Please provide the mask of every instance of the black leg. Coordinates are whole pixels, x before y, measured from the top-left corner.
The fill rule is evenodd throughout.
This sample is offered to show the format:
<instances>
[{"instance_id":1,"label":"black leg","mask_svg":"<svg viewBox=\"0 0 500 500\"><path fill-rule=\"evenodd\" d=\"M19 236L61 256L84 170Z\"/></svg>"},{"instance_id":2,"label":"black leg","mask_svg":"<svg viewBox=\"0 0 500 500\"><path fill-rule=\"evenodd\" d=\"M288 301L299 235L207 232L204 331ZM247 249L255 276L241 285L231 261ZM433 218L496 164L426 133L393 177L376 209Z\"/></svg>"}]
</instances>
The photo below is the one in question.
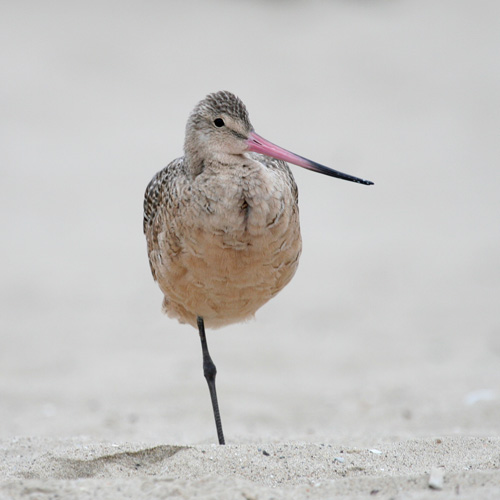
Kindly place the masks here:
<instances>
[{"instance_id":1,"label":"black leg","mask_svg":"<svg viewBox=\"0 0 500 500\"><path fill-rule=\"evenodd\" d=\"M203 365L204 375L207 381L210 393L219 442L220 446L225 444L221 420L218 404L215 381L217 371L216 367L211 358L209 352L205 332L203 317L198 317L197 320L202 347L203 357Z\"/></svg>"}]
</instances>

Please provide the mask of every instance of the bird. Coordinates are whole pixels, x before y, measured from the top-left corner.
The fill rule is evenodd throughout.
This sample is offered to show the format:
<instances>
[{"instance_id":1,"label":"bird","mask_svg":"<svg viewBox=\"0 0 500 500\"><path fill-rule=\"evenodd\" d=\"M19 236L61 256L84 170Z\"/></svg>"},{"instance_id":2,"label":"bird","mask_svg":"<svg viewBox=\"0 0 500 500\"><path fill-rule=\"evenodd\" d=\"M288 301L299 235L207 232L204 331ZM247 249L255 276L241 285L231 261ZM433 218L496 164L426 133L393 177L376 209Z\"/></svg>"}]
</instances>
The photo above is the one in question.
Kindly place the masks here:
<instances>
[{"instance_id":1,"label":"bird","mask_svg":"<svg viewBox=\"0 0 500 500\"><path fill-rule=\"evenodd\" d=\"M302 247L298 203L298 190L288 162L328 176L366 185L374 183L340 172L295 154L272 143L256 133L250 121L248 111L242 100L229 91L219 91L208 95L195 106L188 119L185 131L184 156L174 160L153 176L145 191L143 227L151 271L163 294L162 310L170 317L197 328L201 342L204 376L208 385L219 444L225 444L215 382L217 370L209 352L205 328L217 328L252 318L257 310L282 290L290 281L296 272Z\"/></svg>"}]
</instances>

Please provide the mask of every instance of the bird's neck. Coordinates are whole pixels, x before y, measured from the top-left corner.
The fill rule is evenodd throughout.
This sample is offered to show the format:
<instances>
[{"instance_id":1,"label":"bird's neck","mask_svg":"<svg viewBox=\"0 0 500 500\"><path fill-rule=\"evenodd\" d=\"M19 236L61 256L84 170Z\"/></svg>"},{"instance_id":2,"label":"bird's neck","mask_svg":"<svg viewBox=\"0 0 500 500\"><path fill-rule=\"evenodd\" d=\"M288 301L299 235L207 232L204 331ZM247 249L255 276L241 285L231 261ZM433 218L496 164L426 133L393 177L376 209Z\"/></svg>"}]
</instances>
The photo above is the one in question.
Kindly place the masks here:
<instances>
[{"instance_id":1,"label":"bird's neck","mask_svg":"<svg viewBox=\"0 0 500 500\"><path fill-rule=\"evenodd\" d=\"M248 159L242 155L237 155L221 153L201 154L199 150L192 152L188 152L186 149L185 155L190 175L194 178L204 172L210 171L211 173L216 175L228 169L232 169L241 165L248 163Z\"/></svg>"}]
</instances>

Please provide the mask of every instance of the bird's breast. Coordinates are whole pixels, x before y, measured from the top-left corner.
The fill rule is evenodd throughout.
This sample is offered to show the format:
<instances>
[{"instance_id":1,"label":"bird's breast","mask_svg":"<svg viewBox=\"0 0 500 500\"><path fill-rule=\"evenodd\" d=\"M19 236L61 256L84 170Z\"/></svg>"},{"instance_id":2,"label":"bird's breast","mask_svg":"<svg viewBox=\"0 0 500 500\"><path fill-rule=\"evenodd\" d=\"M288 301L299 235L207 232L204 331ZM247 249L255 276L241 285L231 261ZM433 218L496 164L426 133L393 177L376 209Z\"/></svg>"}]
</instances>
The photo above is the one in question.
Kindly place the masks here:
<instances>
[{"instance_id":1,"label":"bird's breast","mask_svg":"<svg viewBox=\"0 0 500 500\"><path fill-rule=\"evenodd\" d=\"M280 175L257 165L251 168L229 169L215 176L201 173L190 186L190 195L184 208L170 224L171 232L175 233L178 243L174 252L164 243L161 258L164 262L158 281L165 295L165 310L180 320L195 324L197 314L203 316L208 326L218 326L247 318L285 286L295 273L301 249L300 229L296 199L293 191Z\"/></svg>"},{"instance_id":2,"label":"bird's breast","mask_svg":"<svg viewBox=\"0 0 500 500\"><path fill-rule=\"evenodd\" d=\"M236 246L239 250L242 244L250 246L256 237L268 235L272 238L274 226L282 224L287 225L292 214L296 209L296 203L288 186L279 175L266 169L259 165L255 166L251 164L227 169L221 172L216 176L208 174L199 176L193 187L193 199L197 201L192 206L194 212L193 221L201 230L211 233L220 240L221 246L226 247Z\"/></svg>"}]
</instances>

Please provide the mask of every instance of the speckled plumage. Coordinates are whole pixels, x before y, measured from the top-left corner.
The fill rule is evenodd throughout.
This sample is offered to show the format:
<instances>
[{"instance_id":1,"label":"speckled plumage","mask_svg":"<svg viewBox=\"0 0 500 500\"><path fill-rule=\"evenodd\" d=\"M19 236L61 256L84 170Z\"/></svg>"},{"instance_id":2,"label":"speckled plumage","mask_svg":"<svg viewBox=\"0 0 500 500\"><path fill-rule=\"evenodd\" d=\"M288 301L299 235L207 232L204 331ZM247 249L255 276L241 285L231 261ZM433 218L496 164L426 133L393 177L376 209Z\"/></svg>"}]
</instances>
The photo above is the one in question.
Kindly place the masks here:
<instances>
[{"instance_id":1,"label":"speckled plumage","mask_svg":"<svg viewBox=\"0 0 500 500\"><path fill-rule=\"evenodd\" d=\"M144 204L144 226L151 270L164 295L163 308L169 316L198 327L203 357L203 372L208 384L219 443L225 443L215 384L217 370L208 350L205 327L217 327L249 318L290 281L296 271L301 250L297 187L286 162L329 176L367 185L372 182L337 171L281 148L257 134L251 125L245 105L233 94L223 91L209 95L195 107L187 122L183 157L175 160L155 175L146 190Z\"/></svg>"},{"instance_id":2,"label":"speckled plumage","mask_svg":"<svg viewBox=\"0 0 500 500\"><path fill-rule=\"evenodd\" d=\"M185 156L175 160L153 177L146 190L144 204L144 225L151 271L164 295L163 309L169 316L196 327L198 316L203 318L207 327L218 327L249 318L290 281L296 271L301 250L297 187L286 162L246 151L241 144L253 129L244 104L230 92L219 92L208 96L196 106L189 118L186 129ZM213 125L217 116L225 121L224 131Z\"/></svg>"}]
</instances>

